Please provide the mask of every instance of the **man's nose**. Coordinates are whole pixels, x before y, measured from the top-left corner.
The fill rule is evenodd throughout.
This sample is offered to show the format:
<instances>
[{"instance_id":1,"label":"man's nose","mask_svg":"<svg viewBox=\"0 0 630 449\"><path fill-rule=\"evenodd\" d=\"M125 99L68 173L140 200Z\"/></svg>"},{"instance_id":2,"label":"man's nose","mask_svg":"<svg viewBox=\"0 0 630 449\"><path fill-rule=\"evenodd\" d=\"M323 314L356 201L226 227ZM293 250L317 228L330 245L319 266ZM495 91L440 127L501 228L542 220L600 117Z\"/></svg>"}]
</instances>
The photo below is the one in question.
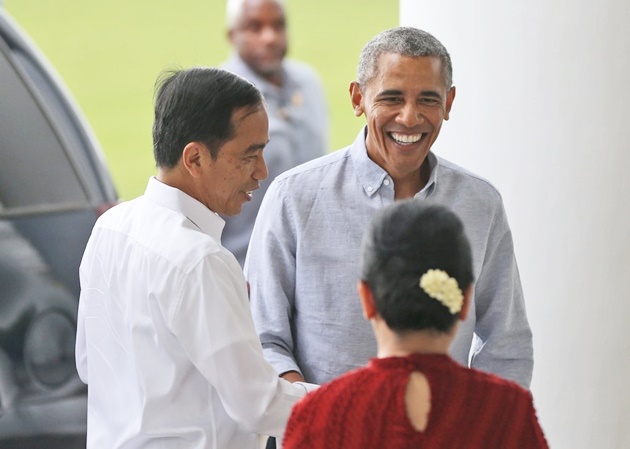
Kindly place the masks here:
<instances>
[{"instance_id":1,"label":"man's nose","mask_svg":"<svg viewBox=\"0 0 630 449\"><path fill-rule=\"evenodd\" d=\"M421 123L425 120L421 112L419 106L414 102L406 102L403 106L399 113L397 117L397 122L408 127L412 127Z\"/></svg>"},{"instance_id":2,"label":"man's nose","mask_svg":"<svg viewBox=\"0 0 630 449\"><path fill-rule=\"evenodd\" d=\"M263 156L262 155L258 158L254 172L252 176L255 180L261 181L267 178L268 174L268 172L265 160Z\"/></svg>"},{"instance_id":3,"label":"man's nose","mask_svg":"<svg viewBox=\"0 0 630 449\"><path fill-rule=\"evenodd\" d=\"M281 33L272 26L266 26L262 29L261 36L264 43L272 43L278 40L280 34Z\"/></svg>"}]
</instances>

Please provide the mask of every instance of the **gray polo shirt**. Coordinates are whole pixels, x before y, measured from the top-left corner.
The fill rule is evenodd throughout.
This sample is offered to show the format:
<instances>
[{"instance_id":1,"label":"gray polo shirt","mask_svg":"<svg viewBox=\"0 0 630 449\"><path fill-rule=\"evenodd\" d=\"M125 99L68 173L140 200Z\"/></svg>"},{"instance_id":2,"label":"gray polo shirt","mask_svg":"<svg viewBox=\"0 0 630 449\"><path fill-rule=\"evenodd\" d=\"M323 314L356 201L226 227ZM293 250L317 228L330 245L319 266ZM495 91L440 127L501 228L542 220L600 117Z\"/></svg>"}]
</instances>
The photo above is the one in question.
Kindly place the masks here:
<instances>
[{"instance_id":1,"label":"gray polo shirt","mask_svg":"<svg viewBox=\"0 0 630 449\"><path fill-rule=\"evenodd\" d=\"M301 372L307 381L320 384L362 365L376 355L376 343L370 325L363 317L356 289L361 238L365 227L376 211L394 201L394 185L390 175L367 157L364 128L351 146L305 164L281 175L271 185L261 207L251 239L245 271L251 290L250 300L254 319L266 357L279 373L294 370ZM515 381L529 388L533 367L532 337L526 314L520 280L514 255L512 237L500 195L489 182L449 162L430 153L431 174L428 184L415 196L418 200L435 202L449 207L462 219L473 250L475 280L474 297L468 317L461 325L450 354L459 362Z\"/></svg>"}]
</instances>

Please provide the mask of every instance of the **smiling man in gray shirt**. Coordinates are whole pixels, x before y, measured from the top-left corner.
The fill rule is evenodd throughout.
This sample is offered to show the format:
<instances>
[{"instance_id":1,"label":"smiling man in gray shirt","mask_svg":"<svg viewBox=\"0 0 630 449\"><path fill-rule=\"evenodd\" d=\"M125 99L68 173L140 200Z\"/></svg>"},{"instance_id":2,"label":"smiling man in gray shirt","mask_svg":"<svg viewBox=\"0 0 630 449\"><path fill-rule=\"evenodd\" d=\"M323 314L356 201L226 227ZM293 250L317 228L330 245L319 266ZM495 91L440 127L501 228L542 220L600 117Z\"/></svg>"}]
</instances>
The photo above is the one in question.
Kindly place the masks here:
<instances>
[{"instance_id":1,"label":"smiling man in gray shirt","mask_svg":"<svg viewBox=\"0 0 630 449\"><path fill-rule=\"evenodd\" d=\"M358 69L358 80L350 85L352 105L356 116L366 115L367 125L349 147L302 165L277 177L267 192L254 228L245 269L251 290L251 308L266 358L284 378L321 384L362 365L376 355L376 344L369 325L363 318L356 290L360 241L365 226L377 211L398 199L414 197L419 201L435 202L450 207L463 221L473 249L475 282L474 297L468 318L461 326L451 350L452 356L460 363L494 373L529 388L533 366L532 336L527 319L511 234L500 195L489 182L435 155L431 150L444 120L448 120L455 95L450 56L442 44L429 34L417 29L400 27L386 31L373 38L362 51Z\"/></svg>"}]
</instances>

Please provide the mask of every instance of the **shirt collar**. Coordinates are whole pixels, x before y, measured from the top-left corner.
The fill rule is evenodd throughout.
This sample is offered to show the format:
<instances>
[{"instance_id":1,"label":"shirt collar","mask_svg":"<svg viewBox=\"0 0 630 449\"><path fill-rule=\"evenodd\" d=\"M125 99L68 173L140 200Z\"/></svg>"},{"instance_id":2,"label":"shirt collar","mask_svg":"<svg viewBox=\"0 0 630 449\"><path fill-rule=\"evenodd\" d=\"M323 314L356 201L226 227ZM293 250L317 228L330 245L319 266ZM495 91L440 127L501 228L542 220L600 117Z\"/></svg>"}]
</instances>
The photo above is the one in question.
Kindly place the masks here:
<instances>
[{"instance_id":1,"label":"shirt collar","mask_svg":"<svg viewBox=\"0 0 630 449\"><path fill-rule=\"evenodd\" d=\"M234 53L229 60L226 65L227 70L231 70L250 81L252 83L260 90L264 97L275 94L282 89L261 77L249 67L246 63L238 54ZM283 65L282 69L283 85L284 88L289 85L290 81L287 71L285 70Z\"/></svg>"},{"instance_id":2,"label":"shirt collar","mask_svg":"<svg viewBox=\"0 0 630 449\"><path fill-rule=\"evenodd\" d=\"M154 177L150 177L144 196L150 200L164 207L185 215L188 219L204 233L212 237L220 242L225 222L219 215L209 209L199 201L182 191L161 182Z\"/></svg>"},{"instance_id":3,"label":"shirt collar","mask_svg":"<svg viewBox=\"0 0 630 449\"><path fill-rule=\"evenodd\" d=\"M364 126L358 135L351 147L351 152L353 160L356 166L356 172L366 194L371 197L382 187L385 180L389 178L389 174L381 167L369 158L365 142L367 131L367 126ZM438 176L439 160L431 151L427 156L430 168L430 176L428 181L424 188L415 196L426 198L432 193L436 185Z\"/></svg>"},{"instance_id":4,"label":"shirt collar","mask_svg":"<svg viewBox=\"0 0 630 449\"><path fill-rule=\"evenodd\" d=\"M416 194L414 198L426 198L430 196L434 191L437 185L437 181L438 177L440 164L439 159L431 150L427 156L428 164L429 162L430 175L428 181L421 191Z\"/></svg>"}]
</instances>

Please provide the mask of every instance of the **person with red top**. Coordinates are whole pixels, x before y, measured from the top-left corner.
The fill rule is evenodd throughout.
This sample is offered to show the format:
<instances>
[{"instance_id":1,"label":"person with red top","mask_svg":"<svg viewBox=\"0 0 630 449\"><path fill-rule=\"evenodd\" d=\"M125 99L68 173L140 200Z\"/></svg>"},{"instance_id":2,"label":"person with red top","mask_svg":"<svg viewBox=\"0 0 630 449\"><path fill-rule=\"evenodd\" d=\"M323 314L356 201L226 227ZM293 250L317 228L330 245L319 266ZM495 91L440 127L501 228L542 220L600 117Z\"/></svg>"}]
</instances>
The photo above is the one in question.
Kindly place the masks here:
<instances>
[{"instance_id":1,"label":"person with red top","mask_svg":"<svg viewBox=\"0 0 630 449\"><path fill-rule=\"evenodd\" d=\"M458 364L447 354L460 320L466 319L473 289L473 274L471 250L461 220L448 208L414 199L396 202L377 213L364 235L361 250L361 278L358 289L365 318L370 321L377 341L378 353L366 366L345 374L306 396L293 409L285 434L283 449L455 448L476 449L546 449L548 445L538 422L531 393L513 382Z\"/></svg>"}]
</instances>

